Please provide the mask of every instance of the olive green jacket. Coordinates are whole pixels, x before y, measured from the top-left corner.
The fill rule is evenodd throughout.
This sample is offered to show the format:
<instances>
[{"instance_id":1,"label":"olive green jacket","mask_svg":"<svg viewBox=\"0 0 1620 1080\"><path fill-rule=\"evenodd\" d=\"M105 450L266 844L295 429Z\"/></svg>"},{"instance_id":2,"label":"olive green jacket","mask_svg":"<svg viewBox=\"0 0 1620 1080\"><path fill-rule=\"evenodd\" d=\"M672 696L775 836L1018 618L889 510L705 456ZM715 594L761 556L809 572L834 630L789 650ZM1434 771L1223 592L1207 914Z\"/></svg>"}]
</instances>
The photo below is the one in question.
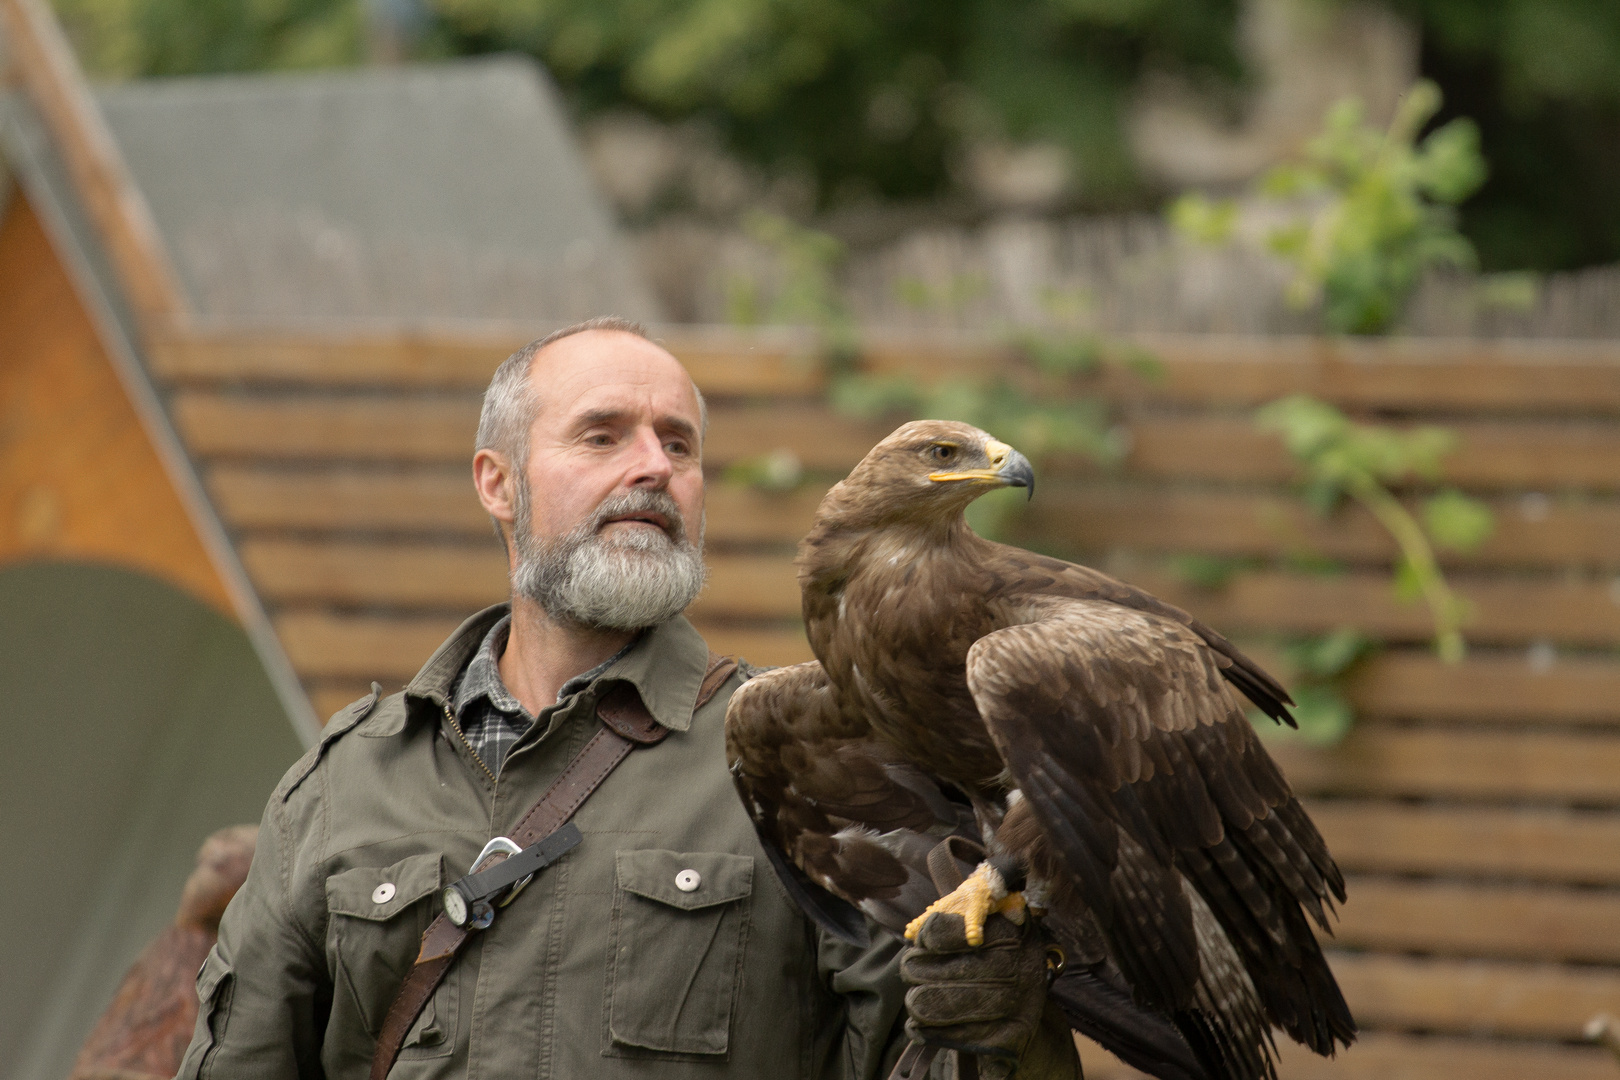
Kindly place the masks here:
<instances>
[{"instance_id":1,"label":"olive green jacket","mask_svg":"<svg viewBox=\"0 0 1620 1080\"><path fill-rule=\"evenodd\" d=\"M898 941L878 930L864 951L817 933L775 877L729 778L723 747L723 716L738 675L694 715L692 710L708 658L704 641L683 617L653 630L585 690L542 713L492 782L442 721L450 687L487 630L506 611L504 604L468 619L400 694L357 701L334 716L319 743L290 770L269 799L250 875L222 920L219 940L198 976L200 1018L179 1077L236 1080L368 1077L376 1033L438 907L437 890L465 873L487 840L511 830L596 729L596 698L615 680L629 681L670 734L662 743L633 751L575 815L584 842L534 880L463 952L409 1033L391 1078L873 1077L902 1047L903 991L897 972ZM696 870L698 888L677 888L677 874Z\"/></svg>"}]
</instances>

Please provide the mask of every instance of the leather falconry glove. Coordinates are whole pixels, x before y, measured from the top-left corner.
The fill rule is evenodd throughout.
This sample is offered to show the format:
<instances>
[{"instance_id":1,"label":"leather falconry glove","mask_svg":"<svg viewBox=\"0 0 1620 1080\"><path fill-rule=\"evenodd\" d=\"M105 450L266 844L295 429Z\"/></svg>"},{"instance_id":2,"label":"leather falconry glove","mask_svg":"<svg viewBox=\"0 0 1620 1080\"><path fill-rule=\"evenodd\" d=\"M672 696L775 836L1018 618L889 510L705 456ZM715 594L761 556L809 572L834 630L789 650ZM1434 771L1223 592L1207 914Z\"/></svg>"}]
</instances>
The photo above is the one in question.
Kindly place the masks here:
<instances>
[{"instance_id":1,"label":"leather falconry glove","mask_svg":"<svg viewBox=\"0 0 1620 1080\"><path fill-rule=\"evenodd\" d=\"M1021 927L997 914L985 921L983 945L969 946L962 916L938 911L921 926L915 945L903 951L899 970L909 986L905 1001L909 1016L906 1028L909 1037L927 1044L979 1054L981 1075L986 1080L1003 1080L1016 1074L1019 1080L1079 1080L1080 1065L1068 1024L1057 1007L1047 1005L1049 939L1030 918Z\"/></svg>"}]
</instances>

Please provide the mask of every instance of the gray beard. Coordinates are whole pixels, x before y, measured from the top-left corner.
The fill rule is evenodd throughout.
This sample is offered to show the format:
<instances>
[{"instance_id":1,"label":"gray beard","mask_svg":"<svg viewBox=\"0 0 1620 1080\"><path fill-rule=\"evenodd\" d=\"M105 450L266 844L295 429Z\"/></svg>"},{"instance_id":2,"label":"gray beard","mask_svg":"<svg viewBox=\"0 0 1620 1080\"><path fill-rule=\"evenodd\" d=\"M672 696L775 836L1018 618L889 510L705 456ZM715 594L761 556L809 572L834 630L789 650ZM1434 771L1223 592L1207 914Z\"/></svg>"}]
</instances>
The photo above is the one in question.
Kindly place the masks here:
<instances>
[{"instance_id":1,"label":"gray beard","mask_svg":"<svg viewBox=\"0 0 1620 1080\"><path fill-rule=\"evenodd\" d=\"M696 544L689 538L676 502L667 492L636 489L607 498L590 517L563 536L545 542L534 537L527 484L518 477L515 493L513 538L518 560L510 575L513 594L533 600L554 619L590 628L637 630L661 624L684 611L704 587L707 571L702 556L702 522ZM634 529L606 538L598 531L607 520L637 511L658 512L669 520L674 539L661 530Z\"/></svg>"}]
</instances>

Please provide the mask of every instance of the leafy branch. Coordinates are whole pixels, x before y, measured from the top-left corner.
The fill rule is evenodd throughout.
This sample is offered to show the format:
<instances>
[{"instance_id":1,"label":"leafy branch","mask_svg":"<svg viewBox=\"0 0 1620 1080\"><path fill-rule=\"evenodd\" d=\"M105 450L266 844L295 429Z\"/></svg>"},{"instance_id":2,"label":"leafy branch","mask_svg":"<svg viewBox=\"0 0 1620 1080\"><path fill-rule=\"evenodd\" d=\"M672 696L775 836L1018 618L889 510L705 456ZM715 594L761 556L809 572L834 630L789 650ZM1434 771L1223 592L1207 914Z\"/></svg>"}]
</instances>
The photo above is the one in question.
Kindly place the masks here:
<instances>
[{"instance_id":1,"label":"leafy branch","mask_svg":"<svg viewBox=\"0 0 1620 1080\"><path fill-rule=\"evenodd\" d=\"M1324 516L1347 497L1364 506L1395 540L1399 551L1394 580L1396 595L1405 600L1423 599L1431 615L1436 653L1447 663L1458 663L1467 652L1461 629L1468 612L1466 602L1452 591L1439 567L1436 548L1465 552L1475 549L1493 532L1494 520L1489 508L1453 488L1446 488L1422 502L1421 521L1392 492L1389 485L1415 480L1437 481L1441 474L1441 460L1455 445L1455 436L1441 428L1423 427L1406 432L1352 422L1333 406L1301 394L1266 405L1256 416L1261 429L1277 433L1303 470L1306 502Z\"/></svg>"},{"instance_id":2,"label":"leafy branch","mask_svg":"<svg viewBox=\"0 0 1620 1080\"><path fill-rule=\"evenodd\" d=\"M1038 464L1057 455L1077 454L1108 465L1125 454L1123 433L1112 424L1102 401L1079 393L1077 382L1113 364L1149 379L1158 375L1158 361L1135 347L1116 348L1086 334L1016 334L1008 340L1013 364L985 375L925 381L905 372L875 372L862 368L863 348L858 324L839 286L839 270L846 254L837 239L771 214L755 213L745 222L750 234L776 256L779 278L774 294L768 296L752 281L737 281L730 289L734 321L755 324L766 321L812 326L818 337L817 351L828 376L828 403L839 414L865 419L884 417L926 417L961 421L989 431L1015 445ZM778 491L797 483L800 475L786 466L779 451L734 467L728 475L736 481ZM978 501L969 512L975 528L985 535L1001 535L1021 508L1015 494L1000 493ZM970 288L946 289L945 302L972 298ZM908 286L912 304L935 302L918 288Z\"/></svg>"},{"instance_id":3,"label":"leafy branch","mask_svg":"<svg viewBox=\"0 0 1620 1080\"><path fill-rule=\"evenodd\" d=\"M1329 331L1363 334L1384 332L1394 323L1425 269L1436 264L1472 269L1476 260L1472 244L1458 231L1455 208L1482 185L1487 174L1476 125L1467 118L1456 118L1420 139L1419 134L1441 105L1440 89L1427 80L1416 83L1405 95L1386 131L1366 124L1363 103L1351 97L1330 109L1322 131L1306 145L1300 160L1275 167L1256 185L1255 196L1285 221L1264 231L1263 244L1295 268L1287 298L1298 308L1320 305ZM1170 208L1171 223L1183 234L1205 243L1228 243L1241 224L1238 203L1185 195Z\"/></svg>"}]
</instances>

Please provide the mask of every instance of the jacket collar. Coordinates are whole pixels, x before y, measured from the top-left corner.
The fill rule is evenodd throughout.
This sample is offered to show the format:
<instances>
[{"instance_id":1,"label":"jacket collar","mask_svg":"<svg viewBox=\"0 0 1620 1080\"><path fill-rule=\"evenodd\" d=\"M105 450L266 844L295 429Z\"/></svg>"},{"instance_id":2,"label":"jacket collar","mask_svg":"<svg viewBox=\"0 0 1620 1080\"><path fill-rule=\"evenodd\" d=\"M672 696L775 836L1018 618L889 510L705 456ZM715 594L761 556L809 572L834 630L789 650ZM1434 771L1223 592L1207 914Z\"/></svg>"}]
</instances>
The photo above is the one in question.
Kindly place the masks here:
<instances>
[{"instance_id":1,"label":"jacket collar","mask_svg":"<svg viewBox=\"0 0 1620 1080\"><path fill-rule=\"evenodd\" d=\"M694 706L707 667L708 649L703 639L683 615L647 630L633 647L597 677L592 686L616 679L632 684L656 721L673 731L689 730ZM407 708L374 715L365 734L388 737L403 730L411 712L413 699L429 705L424 711L436 717L449 700L451 687L493 625L510 612L510 604L502 603L480 611L463 622L429 659L404 690Z\"/></svg>"}]
</instances>

